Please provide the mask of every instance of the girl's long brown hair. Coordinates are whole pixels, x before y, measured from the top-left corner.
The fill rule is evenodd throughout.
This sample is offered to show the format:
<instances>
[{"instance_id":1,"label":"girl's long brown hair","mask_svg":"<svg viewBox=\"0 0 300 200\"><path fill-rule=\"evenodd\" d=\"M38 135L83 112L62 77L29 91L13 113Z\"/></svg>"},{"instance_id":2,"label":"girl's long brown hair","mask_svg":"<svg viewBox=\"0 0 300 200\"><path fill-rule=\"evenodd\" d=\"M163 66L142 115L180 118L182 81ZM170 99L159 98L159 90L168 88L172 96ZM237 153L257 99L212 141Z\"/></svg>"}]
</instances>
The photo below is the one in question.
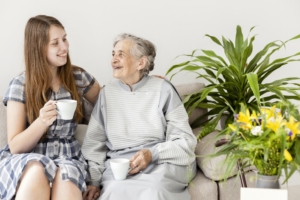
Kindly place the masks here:
<instances>
[{"instance_id":1,"label":"girl's long brown hair","mask_svg":"<svg viewBox=\"0 0 300 200\"><path fill-rule=\"evenodd\" d=\"M52 75L46 57L47 49L50 38L49 35L50 26L56 26L64 29L63 25L56 19L52 17L43 15L41 15L30 18L26 25L25 32L24 53L26 69L25 74L26 79L25 84L25 90L26 102L27 116L29 124L33 123L39 116L39 111L50 98L52 91L51 85L52 79ZM58 73L62 84L71 94L72 99L77 100L78 104L75 114L75 121L78 122L83 118L82 112L81 99L77 89L74 77L73 70L84 70L82 69L71 65L70 58L67 54L67 62L65 65L58 68Z\"/></svg>"}]
</instances>

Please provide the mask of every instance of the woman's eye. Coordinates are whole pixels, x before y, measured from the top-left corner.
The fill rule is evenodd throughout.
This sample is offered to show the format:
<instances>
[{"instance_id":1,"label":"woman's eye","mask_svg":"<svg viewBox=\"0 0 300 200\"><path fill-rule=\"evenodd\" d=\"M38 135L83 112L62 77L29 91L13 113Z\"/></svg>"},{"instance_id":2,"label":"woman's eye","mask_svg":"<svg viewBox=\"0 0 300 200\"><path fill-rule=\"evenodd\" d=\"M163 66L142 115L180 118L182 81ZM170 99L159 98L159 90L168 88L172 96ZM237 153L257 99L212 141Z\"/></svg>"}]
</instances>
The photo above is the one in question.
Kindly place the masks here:
<instances>
[{"instance_id":1,"label":"woman's eye","mask_svg":"<svg viewBox=\"0 0 300 200\"><path fill-rule=\"evenodd\" d=\"M53 43L51 44L55 46L58 45L58 42L54 42L56 43Z\"/></svg>"},{"instance_id":2,"label":"woman's eye","mask_svg":"<svg viewBox=\"0 0 300 200\"><path fill-rule=\"evenodd\" d=\"M66 39L65 37L63 40L64 42L68 40Z\"/></svg>"}]
</instances>

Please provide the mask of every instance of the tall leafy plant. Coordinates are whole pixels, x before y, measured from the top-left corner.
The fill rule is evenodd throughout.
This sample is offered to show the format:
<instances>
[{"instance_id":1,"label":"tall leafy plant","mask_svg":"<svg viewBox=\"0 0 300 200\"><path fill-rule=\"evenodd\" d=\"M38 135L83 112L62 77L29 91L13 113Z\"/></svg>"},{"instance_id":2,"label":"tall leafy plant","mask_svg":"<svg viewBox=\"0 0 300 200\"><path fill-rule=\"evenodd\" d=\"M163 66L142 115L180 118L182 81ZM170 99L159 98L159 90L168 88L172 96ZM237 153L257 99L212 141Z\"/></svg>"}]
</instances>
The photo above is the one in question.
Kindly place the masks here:
<instances>
[{"instance_id":1,"label":"tall leafy plant","mask_svg":"<svg viewBox=\"0 0 300 200\"><path fill-rule=\"evenodd\" d=\"M244 38L241 27L237 25L236 30L235 42L223 37L221 41L216 37L206 34L213 42L223 48L225 56L221 57L211 50L201 50L201 55L196 55L199 51L195 50L189 55L181 55L189 57L188 61L174 65L167 71L166 75L173 73L171 78L178 73L185 71L193 72L197 74L197 79L206 79L209 83L204 88L194 93L187 95L183 102L189 114L196 108L208 108L210 112L201 116L192 123L192 128L203 127L199 135L199 139L205 136L215 129L222 116L226 117L225 124L232 123L234 119L234 115L240 112L240 107L241 103L246 105L252 111L258 111L259 105L268 106L279 101L283 101L292 99L296 100L300 100L298 77L291 77L279 79L271 82L266 83L266 78L283 66L291 62L300 61L299 57L300 52L286 57L271 60L272 55L283 47L289 42L300 38L300 34L284 42L278 40L269 43L261 50L252 57L253 45L256 36ZM251 33L254 27L250 28ZM209 118L201 123L207 117Z\"/></svg>"}]
</instances>

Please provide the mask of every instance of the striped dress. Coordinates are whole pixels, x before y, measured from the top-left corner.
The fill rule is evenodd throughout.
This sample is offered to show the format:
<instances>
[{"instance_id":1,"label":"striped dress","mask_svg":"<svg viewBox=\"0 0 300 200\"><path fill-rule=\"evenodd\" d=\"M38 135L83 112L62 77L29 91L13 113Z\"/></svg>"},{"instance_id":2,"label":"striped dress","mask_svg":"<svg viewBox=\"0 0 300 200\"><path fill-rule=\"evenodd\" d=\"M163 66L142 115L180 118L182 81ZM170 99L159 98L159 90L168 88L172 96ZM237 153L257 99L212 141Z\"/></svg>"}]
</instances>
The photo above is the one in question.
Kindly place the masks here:
<instances>
[{"instance_id":1,"label":"striped dress","mask_svg":"<svg viewBox=\"0 0 300 200\"><path fill-rule=\"evenodd\" d=\"M78 186L81 191L86 191L87 168L87 165L81 151L80 145L74 136L77 125L74 119L70 120L62 120L58 114L57 119L48 129L46 137L42 142L38 142L34 149L30 153L15 154L11 154L8 144L0 151L0 199L8 200L13 198L15 194L17 185L24 169L29 161L39 161L44 166L46 175L49 181L52 182L55 176L58 167L60 167L62 179L71 181ZM25 92L24 88L25 80L25 72L12 80L3 100L4 105L6 106L8 101L17 101L25 104ZM86 72L77 70L73 72L79 93L83 95L87 93L95 81L93 77ZM71 99L71 95L62 85L57 93L52 92L50 100Z\"/></svg>"},{"instance_id":2,"label":"striped dress","mask_svg":"<svg viewBox=\"0 0 300 200\"><path fill-rule=\"evenodd\" d=\"M83 153L88 162L90 176L89 185L102 186L100 199L106 200L121 199L125 200L134 199L152 200L159 199L191 199L187 189L188 182L196 173L194 149L196 145L196 139L192 132L188 122L188 116L179 96L173 86L165 80L150 76L144 76L142 80L132 86L132 90L120 81L117 81L106 86L102 89L100 93L92 114L82 148ZM143 172L129 176L123 181L118 181L114 180L110 166L109 160L115 158L130 158L138 151L145 148L150 150L152 154L152 161Z\"/></svg>"}]
</instances>

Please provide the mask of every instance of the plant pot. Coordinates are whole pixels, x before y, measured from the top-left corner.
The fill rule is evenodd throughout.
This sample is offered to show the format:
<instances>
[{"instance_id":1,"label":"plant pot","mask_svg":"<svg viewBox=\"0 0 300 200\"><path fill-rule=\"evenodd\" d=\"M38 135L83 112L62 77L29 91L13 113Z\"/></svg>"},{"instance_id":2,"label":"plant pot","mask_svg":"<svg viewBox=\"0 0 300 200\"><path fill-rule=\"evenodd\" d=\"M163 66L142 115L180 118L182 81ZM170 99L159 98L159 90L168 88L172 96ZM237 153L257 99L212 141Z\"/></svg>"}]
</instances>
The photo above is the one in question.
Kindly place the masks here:
<instances>
[{"instance_id":1,"label":"plant pot","mask_svg":"<svg viewBox=\"0 0 300 200\"><path fill-rule=\"evenodd\" d=\"M278 176L274 175L276 176L272 176L262 175L258 174L257 176L256 187L259 188L265 188L278 189L280 188L279 183Z\"/></svg>"}]
</instances>

